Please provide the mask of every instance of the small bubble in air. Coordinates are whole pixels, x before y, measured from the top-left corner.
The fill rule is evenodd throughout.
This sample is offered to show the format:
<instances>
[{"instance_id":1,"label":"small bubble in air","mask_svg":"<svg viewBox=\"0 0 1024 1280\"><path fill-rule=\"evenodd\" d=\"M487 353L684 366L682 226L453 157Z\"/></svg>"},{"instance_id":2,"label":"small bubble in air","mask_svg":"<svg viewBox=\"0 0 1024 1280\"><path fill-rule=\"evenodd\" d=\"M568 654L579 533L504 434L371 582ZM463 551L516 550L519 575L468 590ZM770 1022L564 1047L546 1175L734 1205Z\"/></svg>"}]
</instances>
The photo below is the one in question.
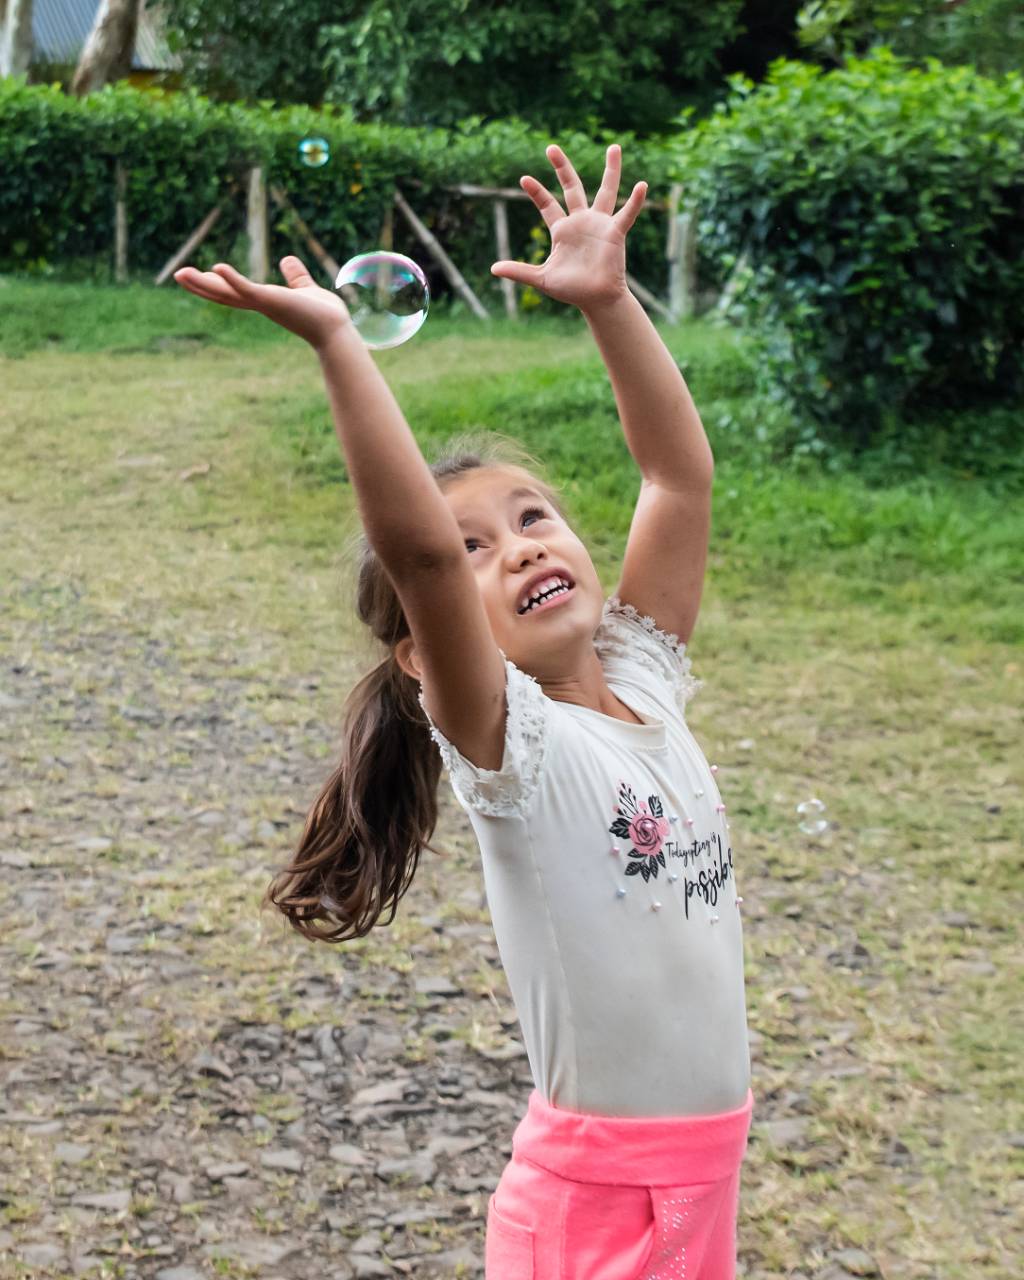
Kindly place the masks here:
<instances>
[{"instance_id":1,"label":"small bubble in air","mask_svg":"<svg viewBox=\"0 0 1024 1280\"><path fill-rule=\"evenodd\" d=\"M812 798L797 805L796 809L799 817L799 830L808 835L821 835L828 829L829 823L823 816L826 807L823 802L816 798Z\"/></svg>"},{"instance_id":2,"label":"small bubble in air","mask_svg":"<svg viewBox=\"0 0 1024 1280\"><path fill-rule=\"evenodd\" d=\"M328 142L324 138L311 136L302 139L298 147L299 158L306 167L313 168L320 168L327 164L330 158L330 150Z\"/></svg>"}]
</instances>

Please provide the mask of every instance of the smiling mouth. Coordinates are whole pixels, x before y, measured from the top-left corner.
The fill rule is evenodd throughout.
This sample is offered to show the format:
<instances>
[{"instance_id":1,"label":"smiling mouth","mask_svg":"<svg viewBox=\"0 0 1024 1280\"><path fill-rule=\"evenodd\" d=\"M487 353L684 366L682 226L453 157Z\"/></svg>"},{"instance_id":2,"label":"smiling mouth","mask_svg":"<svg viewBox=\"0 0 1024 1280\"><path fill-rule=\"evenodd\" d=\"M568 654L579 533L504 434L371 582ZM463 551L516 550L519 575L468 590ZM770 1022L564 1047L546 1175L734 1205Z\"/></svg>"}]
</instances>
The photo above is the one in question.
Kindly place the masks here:
<instances>
[{"instance_id":1,"label":"smiling mouth","mask_svg":"<svg viewBox=\"0 0 1024 1280\"><path fill-rule=\"evenodd\" d=\"M575 584L571 583L568 587L563 587L548 595L539 603L532 604L523 609L517 610L518 616L524 616L544 610L569 596L575 589Z\"/></svg>"}]
</instances>

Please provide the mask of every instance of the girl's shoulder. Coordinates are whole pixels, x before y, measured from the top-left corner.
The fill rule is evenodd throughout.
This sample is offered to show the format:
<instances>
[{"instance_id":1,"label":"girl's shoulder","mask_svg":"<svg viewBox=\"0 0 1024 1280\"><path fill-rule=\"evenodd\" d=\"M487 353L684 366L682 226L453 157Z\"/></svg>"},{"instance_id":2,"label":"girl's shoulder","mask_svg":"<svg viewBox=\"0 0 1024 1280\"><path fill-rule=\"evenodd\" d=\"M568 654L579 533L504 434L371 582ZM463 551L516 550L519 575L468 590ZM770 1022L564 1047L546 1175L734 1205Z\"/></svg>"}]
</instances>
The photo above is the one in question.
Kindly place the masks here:
<instances>
[{"instance_id":1,"label":"girl's shoulder","mask_svg":"<svg viewBox=\"0 0 1024 1280\"><path fill-rule=\"evenodd\" d=\"M439 748L456 794L465 808L490 817L523 818L543 775L548 750L550 701L536 679L518 667L499 649L506 668L506 715L502 762L498 769L488 770L466 759L434 724L420 694L420 703L426 718L431 736Z\"/></svg>"},{"instance_id":2,"label":"girl's shoulder","mask_svg":"<svg viewBox=\"0 0 1024 1280\"><path fill-rule=\"evenodd\" d=\"M603 667L621 678L630 675L634 678L652 675L667 685L677 706L681 709L699 690L704 683L691 675L691 661L686 652L686 645L674 634L660 629L652 617L640 614L636 608L612 595L605 602L601 621L594 638L595 647Z\"/></svg>"}]
</instances>

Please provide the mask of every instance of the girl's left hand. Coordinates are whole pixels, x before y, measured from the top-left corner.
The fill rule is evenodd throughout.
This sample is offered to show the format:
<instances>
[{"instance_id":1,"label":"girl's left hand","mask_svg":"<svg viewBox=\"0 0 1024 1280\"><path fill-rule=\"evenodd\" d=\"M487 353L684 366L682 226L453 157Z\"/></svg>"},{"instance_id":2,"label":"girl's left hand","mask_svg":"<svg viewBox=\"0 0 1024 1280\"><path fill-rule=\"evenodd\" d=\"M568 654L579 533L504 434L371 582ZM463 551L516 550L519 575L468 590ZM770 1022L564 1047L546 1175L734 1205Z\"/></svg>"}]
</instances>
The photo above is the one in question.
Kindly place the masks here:
<instances>
[{"instance_id":1,"label":"girl's left hand","mask_svg":"<svg viewBox=\"0 0 1024 1280\"><path fill-rule=\"evenodd\" d=\"M526 175L519 181L538 209L551 233L552 247L547 260L539 265L504 260L492 264L491 273L540 290L554 299L580 307L585 312L627 295L625 255L625 239L644 203L648 183L638 182L620 211L614 212L621 172L621 146L613 144L607 148L605 174L593 204L589 208L583 184L565 153L556 144L548 147L546 153L561 184L568 212L564 211L556 199L534 178Z\"/></svg>"}]
</instances>

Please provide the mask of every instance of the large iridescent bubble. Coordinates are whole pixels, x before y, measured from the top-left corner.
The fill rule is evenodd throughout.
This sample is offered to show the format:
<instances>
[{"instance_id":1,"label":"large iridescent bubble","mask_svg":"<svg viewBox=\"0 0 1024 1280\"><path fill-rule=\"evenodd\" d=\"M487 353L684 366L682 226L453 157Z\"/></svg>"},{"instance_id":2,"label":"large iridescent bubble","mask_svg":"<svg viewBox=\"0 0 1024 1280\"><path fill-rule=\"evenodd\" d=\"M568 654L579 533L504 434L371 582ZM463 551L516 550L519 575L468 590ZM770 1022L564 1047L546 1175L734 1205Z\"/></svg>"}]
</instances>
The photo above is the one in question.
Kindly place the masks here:
<instances>
[{"instance_id":1,"label":"large iridescent bubble","mask_svg":"<svg viewBox=\"0 0 1024 1280\"><path fill-rule=\"evenodd\" d=\"M426 319L429 303L429 288L425 274L416 262L401 254L379 250L356 256L345 263L338 275L335 285L366 345L375 350L388 349L402 344L417 332Z\"/></svg>"}]
</instances>

